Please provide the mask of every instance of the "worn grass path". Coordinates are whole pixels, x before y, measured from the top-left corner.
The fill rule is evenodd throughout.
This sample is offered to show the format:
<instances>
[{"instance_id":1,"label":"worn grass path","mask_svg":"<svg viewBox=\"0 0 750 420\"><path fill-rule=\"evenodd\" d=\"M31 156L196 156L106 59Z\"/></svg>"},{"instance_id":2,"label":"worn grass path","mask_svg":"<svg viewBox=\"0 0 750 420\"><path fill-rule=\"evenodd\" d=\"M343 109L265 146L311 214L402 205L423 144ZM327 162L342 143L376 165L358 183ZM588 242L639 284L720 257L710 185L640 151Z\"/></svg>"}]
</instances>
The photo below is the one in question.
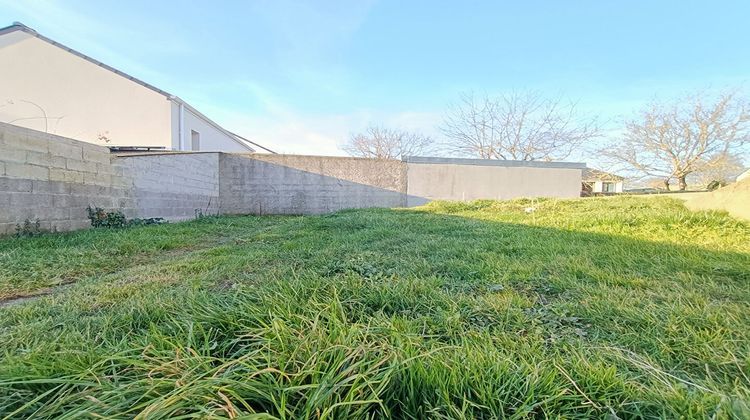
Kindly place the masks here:
<instances>
[{"instance_id":1,"label":"worn grass path","mask_svg":"<svg viewBox=\"0 0 750 420\"><path fill-rule=\"evenodd\" d=\"M750 225L718 213L690 213L677 200L622 198L436 204L413 210L359 210L314 217L220 217L179 224L114 231L92 231L17 240L0 240L0 293L5 297L28 295L63 282L71 284L58 293L0 308L0 417L78 417L82 415L120 418L231 417L263 412L278 418L479 418L552 416L630 418L687 417L746 418L750 412Z\"/></svg>"}]
</instances>

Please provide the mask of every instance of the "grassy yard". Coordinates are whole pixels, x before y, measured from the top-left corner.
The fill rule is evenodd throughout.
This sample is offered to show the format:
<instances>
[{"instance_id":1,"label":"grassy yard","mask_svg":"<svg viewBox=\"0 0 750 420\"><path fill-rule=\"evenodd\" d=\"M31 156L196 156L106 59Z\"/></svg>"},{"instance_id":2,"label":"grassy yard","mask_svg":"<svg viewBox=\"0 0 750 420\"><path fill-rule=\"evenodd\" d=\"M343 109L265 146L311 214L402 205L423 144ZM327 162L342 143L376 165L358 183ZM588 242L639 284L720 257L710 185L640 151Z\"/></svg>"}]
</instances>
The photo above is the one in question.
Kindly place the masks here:
<instances>
[{"instance_id":1,"label":"grassy yard","mask_svg":"<svg viewBox=\"0 0 750 420\"><path fill-rule=\"evenodd\" d=\"M261 412L256 418L526 418L530 417L607 418L750 418L750 225L719 213L693 213L669 198L622 198L433 204L419 209L346 211L320 217L218 217L177 224L0 240L0 417L97 417L117 418L234 417ZM46 295L20 301L18 296Z\"/></svg>"}]
</instances>

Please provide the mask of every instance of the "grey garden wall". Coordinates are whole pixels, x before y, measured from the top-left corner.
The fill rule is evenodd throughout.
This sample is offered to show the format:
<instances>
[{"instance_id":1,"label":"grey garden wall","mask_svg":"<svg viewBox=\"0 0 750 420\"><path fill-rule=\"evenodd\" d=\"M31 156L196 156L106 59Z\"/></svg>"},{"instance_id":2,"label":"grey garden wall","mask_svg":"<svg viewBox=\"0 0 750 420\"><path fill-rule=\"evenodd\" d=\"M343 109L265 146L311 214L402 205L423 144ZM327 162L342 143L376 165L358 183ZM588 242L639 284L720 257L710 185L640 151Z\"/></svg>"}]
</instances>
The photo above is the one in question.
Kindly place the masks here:
<instances>
[{"instance_id":1,"label":"grey garden wall","mask_svg":"<svg viewBox=\"0 0 750 420\"><path fill-rule=\"evenodd\" d=\"M0 123L0 234L12 233L16 225L28 220L40 219L42 229L63 231L89 227L85 209L88 205L125 211L126 216L143 218L160 217L170 220L183 220L195 217L197 212L205 214L319 214L350 208L415 206L437 199L457 200L490 199L543 196L550 197L578 197L580 192L582 164L474 160L406 157L403 161L336 157L286 155L234 154L213 152L135 153L114 156L105 147Z\"/></svg>"},{"instance_id":2,"label":"grey garden wall","mask_svg":"<svg viewBox=\"0 0 750 420\"><path fill-rule=\"evenodd\" d=\"M406 186L406 167L403 162L353 158L288 155L264 155L222 154L220 168L220 210L222 214L319 214L349 208L384 207L402 207L407 205Z\"/></svg>"},{"instance_id":3,"label":"grey garden wall","mask_svg":"<svg viewBox=\"0 0 750 420\"><path fill-rule=\"evenodd\" d=\"M124 208L126 214L142 218L154 218L159 217L171 220L182 220L194 218L198 212L206 215L219 213L219 152L197 152L193 153L138 154L118 156L114 162L115 170L124 176L130 190L128 207Z\"/></svg>"},{"instance_id":4,"label":"grey garden wall","mask_svg":"<svg viewBox=\"0 0 750 420\"><path fill-rule=\"evenodd\" d=\"M130 189L123 177L116 174L111 164L111 156L108 148L6 124L0 122L0 234L13 233L17 224L22 224L26 219L33 220L39 219L41 228L47 230L74 230L90 226L85 212L88 205L110 208L119 208L126 205Z\"/></svg>"},{"instance_id":5,"label":"grey garden wall","mask_svg":"<svg viewBox=\"0 0 750 420\"><path fill-rule=\"evenodd\" d=\"M572 198L580 196L582 171L586 166L582 163L490 160L472 159L456 159L413 157L406 157L408 178L407 180L409 200L407 206L421 205L430 200L448 200L463 201L479 199L510 199L522 197L545 197Z\"/></svg>"},{"instance_id":6,"label":"grey garden wall","mask_svg":"<svg viewBox=\"0 0 750 420\"><path fill-rule=\"evenodd\" d=\"M39 219L41 229L63 231L90 227L86 212L87 206L121 210L130 218L161 217L170 220L183 220L195 217L197 209L205 214L217 214L219 205L219 153L187 153L115 156L105 147L11 125L0 123L0 235L14 232L16 225Z\"/></svg>"}]
</instances>

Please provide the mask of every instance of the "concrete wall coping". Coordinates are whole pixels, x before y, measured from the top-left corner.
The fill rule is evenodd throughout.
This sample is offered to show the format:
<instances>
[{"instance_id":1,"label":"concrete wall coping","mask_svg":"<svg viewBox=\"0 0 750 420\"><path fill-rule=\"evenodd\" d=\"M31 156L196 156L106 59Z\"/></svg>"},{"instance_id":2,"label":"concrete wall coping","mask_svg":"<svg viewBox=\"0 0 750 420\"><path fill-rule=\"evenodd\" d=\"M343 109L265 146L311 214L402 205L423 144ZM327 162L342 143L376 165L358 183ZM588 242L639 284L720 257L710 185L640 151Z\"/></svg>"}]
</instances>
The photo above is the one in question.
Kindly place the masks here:
<instances>
[{"instance_id":1,"label":"concrete wall coping","mask_svg":"<svg viewBox=\"0 0 750 420\"><path fill-rule=\"evenodd\" d=\"M159 151L157 152L112 152L114 156L119 157L131 157L154 156L177 155L187 155L208 154L212 154L225 153L227 152L213 151Z\"/></svg>"},{"instance_id":2,"label":"concrete wall coping","mask_svg":"<svg viewBox=\"0 0 750 420\"><path fill-rule=\"evenodd\" d=\"M268 157L272 159L283 159L284 157L301 158L331 159L338 160L350 160L373 161L401 161L397 159L381 159L368 157L348 156L313 155L295 154L275 153L277 154L263 153L255 153L233 152L227 154L262 158L264 157Z\"/></svg>"},{"instance_id":3,"label":"concrete wall coping","mask_svg":"<svg viewBox=\"0 0 750 420\"><path fill-rule=\"evenodd\" d=\"M411 156L405 156L400 160L407 163L426 164L443 164L508 167L564 168L565 169L587 169L586 164L581 162L560 162L532 161L504 160L459 158L430 157ZM262 159L267 156L271 159L283 159L287 157L293 158L297 157L302 158L348 160L361 160L376 161L380 159L347 156L304 155L298 154L277 154L230 152L202 151L161 151L157 152L118 152L113 154L119 157L150 156L196 154L205 154L216 153Z\"/></svg>"},{"instance_id":4,"label":"concrete wall coping","mask_svg":"<svg viewBox=\"0 0 750 420\"><path fill-rule=\"evenodd\" d=\"M401 159L406 163L423 164L440 164L463 165L490 166L513 167L559 168L576 169L584 169L587 167L585 163L579 162L558 162L536 161L503 160L485 159L455 158L432 157L406 156Z\"/></svg>"}]
</instances>

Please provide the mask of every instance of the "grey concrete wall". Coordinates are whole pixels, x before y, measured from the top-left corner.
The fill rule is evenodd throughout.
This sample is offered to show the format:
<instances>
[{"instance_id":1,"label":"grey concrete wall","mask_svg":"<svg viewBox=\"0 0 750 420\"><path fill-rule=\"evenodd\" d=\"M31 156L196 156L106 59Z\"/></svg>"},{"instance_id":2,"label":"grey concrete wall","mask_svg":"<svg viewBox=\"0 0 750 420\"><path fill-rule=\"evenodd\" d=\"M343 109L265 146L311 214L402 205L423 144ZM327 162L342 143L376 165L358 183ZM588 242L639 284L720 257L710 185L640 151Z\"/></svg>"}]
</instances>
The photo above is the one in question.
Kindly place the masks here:
<instances>
[{"instance_id":1,"label":"grey concrete wall","mask_svg":"<svg viewBox=\"0 0 750 420\"><path fill-rule=\"evenodd\" d=\"M411 206L423 204L431 200L450 200L465 201L479 199L510 199L522 197L548 197L571 198L580 197L582 170L586 165L582 163L510 161L496 161L473 159L452 159L407 157L407 191L409 198L407 205Z\"/></svg>"},{"instance_id":2,"label":"grey concrete wall","mask_svg":"<svg viewBox=\"0 0 750 420\"><path fill-rule=\"evenodd\" d=\"M194 218L198 210L206 215L219 213L219 153L195 153L135 154L117 156L114 166L116 171L124 177L131 192L128 207L122 208L129 217L149 218L160 217L169 220L184 220Z\"/></svg>"},{"instance_id":3,"label":"grey concrete wall","mask_svg":"<svg viewBox=\"0 0 750 420\"><path fill-rule=\"evenodd\" d=\"M89 205L107 208L118 208L128 204L129 188L123 177L116 174L111 164L111 156L107 148L11 125L0 123L0 234L13 233L17 224L22 224L26 220L34 221L39 218L41 229L63 231L89 227L86 210Z\"/></svg>"},{"instance_id":4,"label":"grey concrete wall","mask_svg":"<svg viewBox=\"0 0 750 420\"><path fill-rule=\"evenodd\" d=\"M63 231L89 227L85 209L88 205L125 211L126 216L144 218L159 217L171 220L183 220L195 217L197 209L204 214L317 214L352 208L415 206L434 200L509 199L519 197L579 197L583 164L426 158L406 158L402 161L334 157L287 155L232 154L211 152L144 153L113 156L105 147L0 123L0 234L12 233L18 223L39 218L43 229Z\"/></svg>"},{"instance_id":5,"label":"grey concrete wall","mask_svg":"<svg viewBox=\"0 0 750 420\"><path fill-rule=\"evenodd\" d=\"M379 207L402 207L406 205L406 166L402 161L333 157L286 155L254 155L222 154L220 166L220 213L225 214L317 214L352 208Z\"/></svg>"},{"instance_id":6,"label":"grey concrete wall","mask_svg":"<svg viewBox=\"0 0 750 420\"><path fill-rule=\"evenodd\" d=\"M188 153L115 156L105 147L11 125L0 123L0 235L13 233L17 226L27 220L33 222L38 219L42 229L56 231L75 230L90 227L85 207L99 207L109 210L122 210L128 218L141 218L160 217L169 220L183 220L195 217L197 209L206 214L217 214L219 209L219 153Z\"/></svg>"}]
</instances>

